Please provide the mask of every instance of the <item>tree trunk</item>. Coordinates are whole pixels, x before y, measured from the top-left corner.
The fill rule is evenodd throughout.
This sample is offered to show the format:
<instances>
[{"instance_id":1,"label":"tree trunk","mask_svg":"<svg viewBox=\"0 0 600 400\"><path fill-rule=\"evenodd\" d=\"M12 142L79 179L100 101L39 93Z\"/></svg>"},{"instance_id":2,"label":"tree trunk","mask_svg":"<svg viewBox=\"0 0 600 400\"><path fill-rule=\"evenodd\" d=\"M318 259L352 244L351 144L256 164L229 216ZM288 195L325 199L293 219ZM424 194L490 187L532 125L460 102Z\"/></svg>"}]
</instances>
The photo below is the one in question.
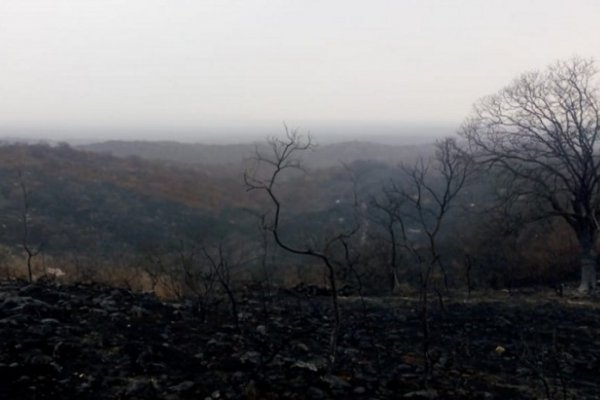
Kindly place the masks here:
<instances>
[{"instance_id":1,"label":"tree trunk","mask_svg":"<svg viewBox=\"0 0 600 400\"><path fill-rule=\"evenodd\" d=\"M582 292L590 292L596 289L596 285L597 277L596 268L597 252L592 248L587 251L583 252L580 259L581 273L581 283L578 290Z\"/></svg>"},{"instance_id":2,"label":"tree trunk","mask_svg":"<svg viewBox=\"0 0 600 400\"><path fill-rule=\"evenodd\" d=\"M394 268L392 271L392 294L398 294L401 292L401 288L397 270Z\"/></svg>"},{"instance_id":3,"label":"tree trunk","mask_svg":"<svg viewBox=\"0 0 600 400\"><path fill-rule=\"evenodd\" d=\"M591 230L595 233L590 234L590 229L588 231L578 235L581 246L580 262L581 272L581 283L578 289L581 292L590 292L596 289L596 285L597 275L596 270L598 254L596 250L596 238L595 230Z\"/></svg>"}]
</instances>

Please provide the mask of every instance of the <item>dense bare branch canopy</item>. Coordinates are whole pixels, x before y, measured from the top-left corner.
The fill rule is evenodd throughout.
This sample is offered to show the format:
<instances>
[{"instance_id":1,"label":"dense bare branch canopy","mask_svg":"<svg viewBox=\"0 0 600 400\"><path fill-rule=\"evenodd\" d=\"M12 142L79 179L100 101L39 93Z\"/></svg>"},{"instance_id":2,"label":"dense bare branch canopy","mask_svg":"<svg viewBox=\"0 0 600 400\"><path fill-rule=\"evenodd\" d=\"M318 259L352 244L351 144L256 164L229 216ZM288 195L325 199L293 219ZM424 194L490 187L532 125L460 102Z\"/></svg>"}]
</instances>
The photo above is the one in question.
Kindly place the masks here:
<instances>
[{"instance_id":1,"label":"dense bare branch canopy","mask_svg":"<svg viewBox=\"0 0 600 400\"><path fill-rule=\"evenodd\" d=\"M558 62L542 72L525 73L497 94L482 99L474 108L473 114L462 127L462 135L467 139L475 156L479 161L495 167L510 175L518 183L512 186L519 191L518 197L535 204L540 217L558 216L564 219L574 230L584 251L593 250L598 234L598 215L600 211L600 158L598 152L598 142L600 131L600 103L598 99L598 88L595 84L596 69L592 60L574 58L567 61Z\"/></svg>"},{"instance_id":2,"label":"dense bare branch canopy","mask_svg":"<svg viewBox=\"0 0 600 400\"><path fill-rule=\"evenodd\" d=\"M462 128L462 134L466 137L479 160L498 166L527 182L528 194L543 198L550 214L563 216L572 224L583 218L595 218L600 205L598 138L600 131L600 118L597 88L592 85L596 72L593 61L576 58L555 64L543 72L533 72L524 74L498 93L483 99L476 105L473 115Z\"/></svg>"}]
</instances>

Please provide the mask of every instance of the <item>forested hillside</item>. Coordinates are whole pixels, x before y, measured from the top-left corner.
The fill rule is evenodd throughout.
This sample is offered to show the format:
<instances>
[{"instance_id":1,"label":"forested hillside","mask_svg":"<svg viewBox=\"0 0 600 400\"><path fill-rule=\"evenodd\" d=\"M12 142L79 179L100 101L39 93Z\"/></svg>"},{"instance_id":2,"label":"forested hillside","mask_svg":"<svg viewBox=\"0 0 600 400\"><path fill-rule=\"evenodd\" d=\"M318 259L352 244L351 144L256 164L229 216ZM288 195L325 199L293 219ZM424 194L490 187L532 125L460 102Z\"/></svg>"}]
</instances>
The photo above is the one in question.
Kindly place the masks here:
<instances>
[{"instance_id":1,"label":"forested hillside","mask_svg":"<svg viewBox=\"0 0 600 400\"><path fill-rule=\"evenodd\" d=\"M22 183L28 192L30 233L32 242L45 242L44 249L51 253L80 250L91 245L112 249L136 248L187 237L203 237L210 226L211 235L223 235L232 219L242 217L241 209L248 206L250 200L240 198L241 186L238 175L223 171L217 178L208 172L179 168L132 158L122 159L75 150L67 146L52 147L41 145L11 145L0 147L1 220L4 232L3 243L14 247L20 244L23 207Z\"/></svg>"},{"instance_id":2,"label":"forested hillside","mask_svg":"<svg viewBox=\"0 0 600 400\"><path fill-rule=\"evenodd\" d=\"M193 143L134 141L109 141L80 146L81 149L104 154L109 154L119 157L125 157L136 156L144 159L168 161L181 164L232 166L237 167L249 158L257 150L264 150L266 146L262 143L250 144L208 145L197 143ZM362 160L366 160L394 165L400 162L413 162L419 154L428 155L433 151L433 138L432 143L417 145L387 145L375 143L357 141L318 145L311 151L300 155L306 166L313 168L321 168L338 167L342 164Z\"/></svg>"},{"instance_id":3,"label":"forested hillside","mask_svg":"<svg viewBox=\"0 0 600 400\"><path fill-rule=\"evenodd\" d=\"M247 247L245 264L253 270L264 245L264 218L269 207L267 199L244 187L243 171L251 166L252 150L232 164L218 165L203 161L193 164L143 159L131 156L120 157L75 149L65 145L58 146L13 144L0 146L0 217L3 251L6 262L23 265L24 231L23 216L27 214L27 244L40 252L35 264L40 264L41 256L86 265L118 261L145 259L150 252L173 253L174 249L189 248L227 242L235 248ZM386 191L408 178L399 165L364 159L357 153L351 157L354 161L327 168L314 167L284 175L276 188L285 207L282 217L283 235L300 244L317 243L354 225L361 226L352 248L360 253L371 287L387 288L390 248L384 203ZM464 284L464 257L470 256L473 278L486 277L483 285L512 285L519 282L554 281L570 273L573 245L566 242L557 247L554 237L561 232L534 225L511 231L513 222L500 212L486 209L492 204L494 181L488 179L469 186L462 192L439 233L441 257L448 270L457 270L449 278L459 285ZM296 274L285 265L308 262L303 258L287 260L267 236L271 263L284 271L283 275ZM399 247L396 262L399 275L407 282L414 282L413 258ZM399 156L410 153L402 165L411 166L416 156L432 154L431 146L401 149ZM421 227L410 219L405 231L417 244L426 238ZM228 157L241 151L238 145L221 149ZM161 143L142 145L150 148L162 148ZM301 272L305 279L313 273ZM507 264L512 272L506 275Z\"/></svg>"},{"instance_id":4,"label":"forested hillside","mask_svg":"<svg viewBox=\"0 0 600 400\"><path fill-rule=\"evenodd\" d=\"M27 196L28 240L32 246L41 246L45 255L70 255L79 253L100 258L109 258L119 254L136 254L149 248L171 247L182 241L198 243L215 242L234 235L248 242L258 241L258 215L265 200L244 189L241 166L229 167L179 165L130 157L122 158L78 150L65 145L54 146L15 144L0 146L0 218L3 245L13 254L21 254L23 242L24 188ZM347 169L336 167L290 178L294 181L281 187L285 200L292 206L288 215L291 229L305 235L316 232L331 221L336 221L348 213L352 187ZM385 164L357 161L353 165L370 173L371 191L392 175L392 168Z\"/></svg>"}]
</instances>

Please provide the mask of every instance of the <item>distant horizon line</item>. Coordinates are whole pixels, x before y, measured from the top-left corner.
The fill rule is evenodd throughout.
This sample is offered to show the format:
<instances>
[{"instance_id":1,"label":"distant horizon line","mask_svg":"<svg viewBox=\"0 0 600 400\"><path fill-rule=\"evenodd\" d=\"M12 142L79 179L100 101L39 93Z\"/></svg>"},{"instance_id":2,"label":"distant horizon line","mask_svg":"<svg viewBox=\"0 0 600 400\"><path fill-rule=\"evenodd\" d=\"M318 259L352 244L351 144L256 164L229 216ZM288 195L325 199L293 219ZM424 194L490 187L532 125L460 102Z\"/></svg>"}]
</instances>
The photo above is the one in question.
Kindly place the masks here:
<instances>
[{"instance_id":1,"label":"distant horizon line","mask_svg":"<svg viewBox=\"0 0 600 400\"><path fill-rule=\"evenodd\" d=\"M40 141L88 143L116 140L125 141L169 141L187 143L226 144L239 144L260 142L271 136L276 136L284 132L284 122L276 127L250 126L227 126L221 125L178 128L160 127L110 127L78 128L74 127L0 126L0 139L20 141ZM357 140L388 143L397 140L417 139L420 143L424 139L432 139L456 134L457 124L436 122L428 123L409 122L391 123L348 122L343 124L327 123L315 124L313 129L286 125L291 129L298 129L304 133L309 133L319 142L327 143Z\"/></svg>"}]
</instances>

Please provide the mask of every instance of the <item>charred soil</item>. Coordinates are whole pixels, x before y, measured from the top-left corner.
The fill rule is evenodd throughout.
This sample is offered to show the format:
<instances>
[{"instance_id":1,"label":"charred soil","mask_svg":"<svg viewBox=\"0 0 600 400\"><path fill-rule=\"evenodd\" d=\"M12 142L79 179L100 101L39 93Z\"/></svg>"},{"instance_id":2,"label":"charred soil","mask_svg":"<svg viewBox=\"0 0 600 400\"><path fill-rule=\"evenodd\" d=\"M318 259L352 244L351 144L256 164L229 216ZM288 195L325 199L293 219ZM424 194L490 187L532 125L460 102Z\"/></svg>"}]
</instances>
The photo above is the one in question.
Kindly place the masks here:
<instances>
[{"instance_id":1,"label":"charred soil","mask_svg":"<svg viewBox=\"0 0 600 400\"><path fill-rule=\"evenodd\" d=\"M226 303L216 304L206 313L199 312L192 302L164 302L151 295L92 284L68 285L7 281L0 283L0 399L304 399L350 398L475 399L597 398L600 388L600 302L595 298L553 297L549 294L499 294L467 301L451 297L444 306L432 302L429 315L430 332L428 356L433 370L425 375L419 300L410 298L341 298L342 324L335 367L329 371L328 347L332 321L328 298L285 291L248 291L238 294L238 327L233 322Z\"/></svg>"}]
</instances>

